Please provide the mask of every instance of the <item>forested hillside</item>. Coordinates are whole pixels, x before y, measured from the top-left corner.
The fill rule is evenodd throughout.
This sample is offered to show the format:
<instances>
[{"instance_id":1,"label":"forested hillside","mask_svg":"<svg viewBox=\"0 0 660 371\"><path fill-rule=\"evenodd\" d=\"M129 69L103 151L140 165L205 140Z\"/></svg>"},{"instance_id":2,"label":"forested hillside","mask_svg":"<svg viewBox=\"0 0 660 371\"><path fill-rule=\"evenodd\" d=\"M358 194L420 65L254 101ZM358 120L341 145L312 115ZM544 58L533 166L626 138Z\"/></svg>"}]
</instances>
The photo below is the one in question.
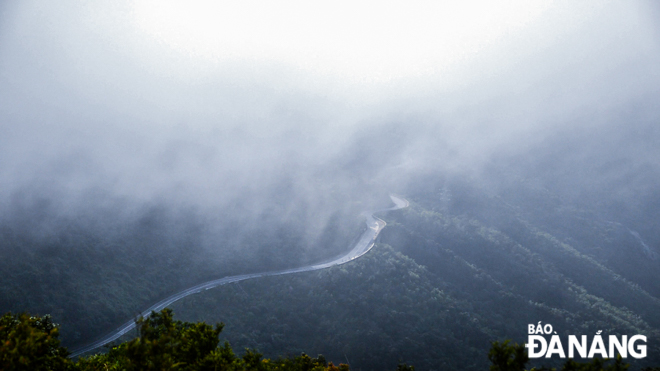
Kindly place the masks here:
<instances>
[{"instance_id":1,"label":"forested hillside","mask_svg":"<svg viewBox=\"0 0 660 371\"><path fill-rule=\"evenodd\" d=\"M323 353L331 362L350 364L354 370L387 369L403 361L420 369L484 369L488 364L487 355L491 342L509 339L524 343L528 323L551 323L558 334L643 334L649 336L648 358L633 362L634 367L659 364L660 299L655 273L660 267L647 226L625 219L613 220L594 205L569 203L549 188L518 184L515 192L488 189L463 177L422 177L406 190L410 208L380 214L388 223L372 252L350 263L322 271L255 279L210 290L183 299L172 306L179 317L187 321L223 322L227 324L221 337L237 349L252 348L272 357ZM52 315L62 326L63 343L71 348L97 337L170 293L209 278L302 265L344 251L365 227L357 211L367 205L354 201L352 208L337 211L314 241L320 249L310 248L304 213L278 222L276 212L264 216L263 228L241 233L241 240L232 240L236 223L227 218L221 233L209 234L209 221L153 207L131 223L110 222L115 216L89 221L43 218L49 222L26 221L3 225L2 233L4 257L1 268L10 279L1 289L2 309ZM215 250L209 249L208 236L223 237ZM39 226L40 235L29 231L24 226Z\"/></svg>"},{"instance_id":2,"label":"forested hillside","mask_svg":"<svg viewBox=\"0 0 660 371\"><path fill-rule=\"evenodd\" d=\"M186 320L222 321L228 324L224 335L235 346L257 348L269 355L323 352L333 361L348 360L354 369L380 369L393 362L404 361L421 369L484 369L489 361L485 356L491 341L511 338L521 343L526 341L528 323L551 323L560 336L571 334L592 335L601 330L606 334L643 334L648 336L649 353L646 359L632 362L634 367L657 364L660 358L657 342L660 326L660 306L653 276L659 262L649 257L635 236L621 225L599 219L592 210L564 208L549 195L539 209L517 207L500 196L486 193L461 180L426 185L410 196L411 208L387 213L388 224L372 252L352 263L325 271L251 281L219 288L182 300L173 307ZM551 209L559 223L544 223L535 217ZM427 186L434 187L438 192L428 192ZM572 226L564 229L556 224Z\"/></svg>"},{"instance_id":3,"label":"forested hillside","mask_svg":"<svg viewBox=\"0 0 660 371\"><path fill-rule=\"evenodd\" d=\"M288 212L286 218L282 209L291 206L274 198L268 210L262 211L258 223L245 221L238 212L220 210L213 220L195 210L180 211L157 204L136 210L116 200L90 201L91 209L81 216L64 215L58 207L36 196L34 202L17 202L10 206L9 217L0 220L0 274L3 278L0 288L0 311L19 313L25 311L39 315L50 314L62 325L62 340L67 347L81 345L127 321L155 302L173 293L198 283L230 275L295 267L336 255L352 242L364 227L363 218L359 214L363 206L338 196L327 216L311 215L303 208ZM105 201L113 207L97 206Z\"/></svg>"}]
</instances>

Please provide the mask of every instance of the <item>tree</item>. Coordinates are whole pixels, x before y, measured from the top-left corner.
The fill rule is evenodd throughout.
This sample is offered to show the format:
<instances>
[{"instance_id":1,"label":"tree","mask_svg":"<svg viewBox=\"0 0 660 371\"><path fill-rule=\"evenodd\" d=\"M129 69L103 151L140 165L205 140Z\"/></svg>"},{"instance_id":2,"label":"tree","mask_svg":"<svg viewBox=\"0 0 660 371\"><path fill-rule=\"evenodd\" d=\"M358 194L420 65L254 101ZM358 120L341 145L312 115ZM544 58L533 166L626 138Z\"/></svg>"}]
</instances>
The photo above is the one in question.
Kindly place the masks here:
<instances>
[{"instance_id":1,"label":"tree","mask_svg":"<svg viewBox=\"0 0 660 371\"><path fill-rule=\"evenodd\" d=\"M489 358L492 363L490 367L490 371L524 371L526 363L528 362L529 358L525 349L524 345L515 344L509 345L510 340L506 340L501 343L496 341L492 343L492 347L488 355Z\"/></svg>"},{"instance_id":2,"label":"tree","mask_svg":"<svg viewBox=\"0 0 660 371\"><path fill-rule=\"evenodd\" d=\"M149 318L138 318L139 337L111 349L108 353L79 359L76 365L79 370L91 371L136 370L181 370L200 371L204 370L225 371L329 371L349 371L348 365L341 364L337 367L326 363L325 357L312 358L303 353L301 356L276 360L262 359L262 354L248 349L242 357L237 357L227 342L220 346L218 337L224 327L223 323L212 326L205 323L189 323L174 320L170 309L165 309L160 312L152 312Z\"/></svg>"},{"instance_id":3,"label":"tree","mask_svg":"<svg viewBox=\"0 0 660 371\"><path fill-rule=\"evenodd\" d=\"M53 323L50 316L36 317L30 316L24 313L17 315L8 313L0 317L0 370L30 370L34 371L47 370L65 370L71 367L72 363L67 359L68 353L67 349L60 346L59 333L57 324Z\"/></svg>"},{"instance_id":4,"label":"tree","mask_svg":"<svg viewBox=\"0 0 660 371\"><path fill-rule=\"evenodd\" d=\"M99 365L118 365L127 370L171 370L184 369L189 370L206 368L201 366L222 363L231 365L235 358L227 344L224 348L218 348L219 341L218 337L224 325L219 323L214 327L205 323L190 323L173 320L172 309L167 308L159 312L152 312L148 318L139 318L136 323L139 330L139 337L114 347L107 355L96 356L82 362L92 369Z\"/></svg>"}]
</instances>

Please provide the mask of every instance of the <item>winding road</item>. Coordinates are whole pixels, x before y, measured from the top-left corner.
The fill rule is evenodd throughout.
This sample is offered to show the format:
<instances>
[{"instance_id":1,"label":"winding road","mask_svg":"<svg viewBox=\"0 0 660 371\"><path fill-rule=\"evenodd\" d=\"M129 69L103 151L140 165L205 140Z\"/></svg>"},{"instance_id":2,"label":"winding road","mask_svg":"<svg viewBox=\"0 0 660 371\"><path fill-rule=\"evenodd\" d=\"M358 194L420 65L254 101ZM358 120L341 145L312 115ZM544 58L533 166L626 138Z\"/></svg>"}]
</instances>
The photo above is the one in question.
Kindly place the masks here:
<instances>
[{"instance_id":1,"label":"winding road","mask_svg":"<svg viewBox=\"0 0 660 371\"><path fill-rule=\"evenodd\" d=\"M366 253L372 248L379 233L385 227L386 222L374 216L375 213L401 209L409 206L409 202L402 198L390 194L395 206L385 209L372 212L365 212L367 228L353 248L345 254L323 263L296 268L268 272L239 275L226 277L199 284L172 295L156 303L141 313L144 318L148 317L152 311L160 311L175 302L187 296L230 283L261 277L282 275L323 269L337 265L344 264L360 257ZM117 339L135 327L135 320L130 320L100 339L73 351L70 357L76 357L100 347Z\"/></svg>"}]
</instances>

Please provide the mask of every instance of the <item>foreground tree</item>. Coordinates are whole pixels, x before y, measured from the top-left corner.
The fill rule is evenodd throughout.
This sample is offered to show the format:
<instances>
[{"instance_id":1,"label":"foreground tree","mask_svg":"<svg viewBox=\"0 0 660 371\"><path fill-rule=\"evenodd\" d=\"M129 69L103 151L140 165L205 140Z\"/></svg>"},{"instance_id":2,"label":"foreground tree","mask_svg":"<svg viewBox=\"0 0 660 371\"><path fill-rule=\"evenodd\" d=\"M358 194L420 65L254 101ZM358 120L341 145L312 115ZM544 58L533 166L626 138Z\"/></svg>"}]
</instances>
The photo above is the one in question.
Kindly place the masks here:
<instances>
[{"instance_id":1,"label":"foreground tree","mask_svg":"<svg viewBox=\"0 0 660 371\"><path fill-rule=\"evenodd\" d=\"M236 371L349 371L349 366L342 364L337 366L327 362L323 356L312 358L304 354L297 357L273 360L265 359L258 352L247 350L242 357L237 356L226 342L220 347L218 337L223 328L223 323L212 326L205 323L193 323L174 321L171 309L165 309L159 313L154 312L147 318L140 318L137 322L139 337L111 348L108 353L79 358L76 362L68 359L69 351L60 346L58 327L52 321L50 316L32 317L25 314L18 315L6 314L0 318L0 370L7 371L77 370L84 371L178 370L195 371L211 370Z\"/></svg>"},{"instance_id":2,"label":"foreground tree","mask_svg":"<svg viewBox=\"0 0 660 371\"><path fill-rule=\"evenodd\" d=\"M291 359L282 359L276 360L262 359L262 354L249 350L241 357L236 356L227 342L219 346L219 335L224 327L223 323L212 326L205 323L193 323L174 321L171 309L165 309L160 312L152 312L151 317L138 319L139 337L112 348L108 353L80 359L76 365L80 370L206 370L220 370L231 371L245 370L266 371L273 370L316 371L335 370L348 371L348 366L342 365L338 368L331 364L327 364L323 357L311 358L305 354Z\"/></svg>"},{"instance_id":3,"label":"foreground tree","mask_svg":"<svg viewBox=\"0 0 660 371\"><path fill-rule=\"evenodd\" d=\"M33 371L48 370L67 370L72 366L72 362L67 359L68 351L60 345L58 328L49 315L42 317L33 317L26 314L20 314L16 315L8 313L0 317L0 370L29 370Z\"/></svg>"},{"instance_id":4,"label":"foreground tree","mask_svg":"<svg viewBox=\"0 0 660 371\"><path fill-rule=\"evenodd\" d=\"M529 358L523 345L516 344L510 345L508 339L502 343L494 342L488 356L492 364L490 367L490 371L524 371L526 363L528 362Z\"/></svg>"}]
</instances>

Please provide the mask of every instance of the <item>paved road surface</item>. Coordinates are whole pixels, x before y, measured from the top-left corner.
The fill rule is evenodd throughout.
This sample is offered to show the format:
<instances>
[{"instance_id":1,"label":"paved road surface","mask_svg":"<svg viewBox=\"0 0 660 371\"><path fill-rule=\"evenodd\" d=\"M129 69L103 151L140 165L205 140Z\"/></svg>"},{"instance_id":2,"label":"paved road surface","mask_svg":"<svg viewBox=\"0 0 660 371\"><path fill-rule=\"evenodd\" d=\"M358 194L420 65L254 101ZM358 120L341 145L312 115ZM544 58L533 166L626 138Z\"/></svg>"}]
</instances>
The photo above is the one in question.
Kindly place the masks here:
<instances>
[{"instance_id":1,"label":"paved road surface","mask_svg":"<svg viewBox=\"0 0 660 371\"><path fill-rule=\"evenodd\" d=\"M159 311L165 308L171 304L187 296L222 285L226 284L259 277L282 275L324 269L329 267L346 263L360 257L370 250L373 246L376 238L381 230L385 227L386 223L382 220L372 215L375 213L404 208L409 206L408 201L402 198L393 195L389 195L396 206L387 209L364 213L366 219L367 229L361 236L359 240L353 248L347 253L343 255L322 263L296 268L268 272L239 275L226 277L206 282L192 287L177 293L156 303L141 313L144 318L148 317L152 311ZM76 357L100 347L117 339L129 331L135 328L135 320L130 320L122 325L118 328L100 339L73 351L70 357Z\"/></svg>"}]
</instances>

